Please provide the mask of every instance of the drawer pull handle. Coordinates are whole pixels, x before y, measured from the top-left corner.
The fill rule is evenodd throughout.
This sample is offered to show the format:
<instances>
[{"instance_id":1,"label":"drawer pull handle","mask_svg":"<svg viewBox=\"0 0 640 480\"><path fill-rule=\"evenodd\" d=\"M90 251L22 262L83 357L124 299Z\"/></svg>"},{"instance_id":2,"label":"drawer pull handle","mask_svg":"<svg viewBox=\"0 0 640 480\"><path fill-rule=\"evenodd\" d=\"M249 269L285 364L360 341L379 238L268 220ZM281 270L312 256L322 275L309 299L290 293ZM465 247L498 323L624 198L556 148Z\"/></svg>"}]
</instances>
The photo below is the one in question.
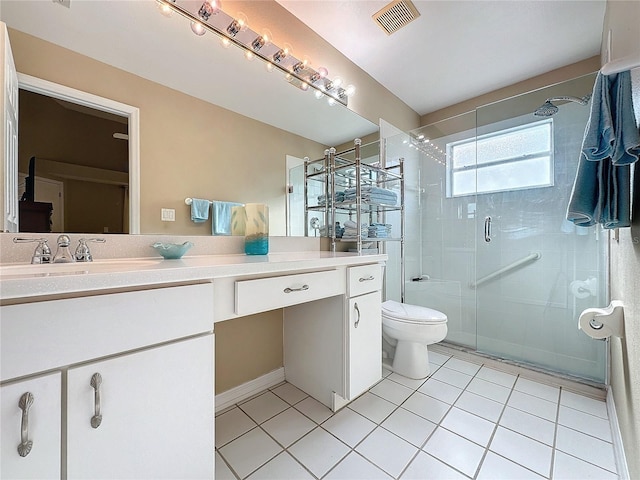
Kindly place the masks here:
<instances>
[{"instance_id":1,"label":"drawer pull handle","mask_svg":"<svg viewBox=\"0 0 640 480\"><path fill-rule=\"evenodd\" d=\"M293 288L293 289L288 287L284 289L284 293L290 293L294 292L305 291L309 289L309 285L306 284L299 288Z\"/></svg>"},{"instance_id":2,"label":"drawer pull handle","mask_svg":"<svg viewBox=\"0 0 640 480\"><path fill-rule=\"evenodd\" d=\"M354 324L354 328L358 328L361 316L359 308L357 303L354 303L354 307L357 313L357 318Z\"/></svg>"},{"instance_id":3,"label":"drawer pull handle","mask_svg":"<svg viewBox=\"0 0 640 480\"><path fill-rule=\"evenodd\" d=\"M92 428L96 429L100 426L102 421L101 408L100 387L102 383L102 376L98 373L94 373L91 378L90 384L94 390L94 394L95 414L91 418L91 424Z\"/></svg>"},{"instance_id":4,"label":"drawer pull handle","mask_svg":"<svg viewBox=\"0 0 640 480\"><path fill-rule=\"evenodd\" d=\"M17 449L20 456L25 457L31 452L33 441L28 439L29 421L29 410L34 401L33 393L27 392L20 397L18 404L19 408L22 410L21 423L21 443L19 444Z\"/></svg>"},{"instance_id":5,"label":"drawer pull handle","mask_svg":"<svg viewBox=\"0 0 640 480\"><path fill-rule=\"evenodd\" d=\"M375 279L376 278L372 275L371 275L367 277L361 277L359 278L359 282L371 281Z\"/></svg>"}]
</instances>

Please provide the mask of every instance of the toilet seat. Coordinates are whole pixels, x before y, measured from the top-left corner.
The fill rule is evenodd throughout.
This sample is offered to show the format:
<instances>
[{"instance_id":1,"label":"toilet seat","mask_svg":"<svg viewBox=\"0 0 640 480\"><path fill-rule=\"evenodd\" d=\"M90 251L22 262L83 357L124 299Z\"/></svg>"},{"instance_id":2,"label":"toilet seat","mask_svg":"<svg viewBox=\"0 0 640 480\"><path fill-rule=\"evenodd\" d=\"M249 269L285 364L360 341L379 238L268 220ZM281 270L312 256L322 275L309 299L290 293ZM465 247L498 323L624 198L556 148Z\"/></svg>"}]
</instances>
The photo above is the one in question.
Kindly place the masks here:
<instances>
[{"instance_id":1,"label":"toilet seat","mask_svg":"<svg viewBox=\"0 0 640 480\"><path fill-rule=\"evenodd\" d=\"M426 307L402 303L393 300L389 300L382 303L382 313L383 317L399 322L411 324L443 324L447 322L447 316L442 312Z\"/></svg>"}]
</instances>

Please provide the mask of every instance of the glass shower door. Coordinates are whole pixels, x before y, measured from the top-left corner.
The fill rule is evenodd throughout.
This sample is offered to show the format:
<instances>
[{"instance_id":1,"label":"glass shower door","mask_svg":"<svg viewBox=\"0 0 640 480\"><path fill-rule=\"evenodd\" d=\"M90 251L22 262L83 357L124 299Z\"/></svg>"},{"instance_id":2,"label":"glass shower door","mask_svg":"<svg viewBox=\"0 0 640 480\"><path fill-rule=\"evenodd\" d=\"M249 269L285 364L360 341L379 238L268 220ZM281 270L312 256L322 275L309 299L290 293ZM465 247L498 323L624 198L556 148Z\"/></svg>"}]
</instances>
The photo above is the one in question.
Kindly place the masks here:
<instances>
[{"instance_id":1,"label":"glass shower door","mask_svg":"<svg viewBox=\"0 0 640 480\"><path fill-rule=\"evenodd\" d=\"M578 315L586 308L606 304L606 236L599 227L576 228L564 219L577 166L583 133L589 114L589 108L573 103L561 104L558 113L551 117L535 117L530 105L541 104L552 94L546 89L477 109L476 165L475 170L477 198L476 233L476 278L469 287L475 291L477 318L477 351L601 383L605 380L605 345L590 338L577 328ZM582 96L586 85L592 84L592 78L562 84L564 94Z\"/></svg>"}]
</instances>

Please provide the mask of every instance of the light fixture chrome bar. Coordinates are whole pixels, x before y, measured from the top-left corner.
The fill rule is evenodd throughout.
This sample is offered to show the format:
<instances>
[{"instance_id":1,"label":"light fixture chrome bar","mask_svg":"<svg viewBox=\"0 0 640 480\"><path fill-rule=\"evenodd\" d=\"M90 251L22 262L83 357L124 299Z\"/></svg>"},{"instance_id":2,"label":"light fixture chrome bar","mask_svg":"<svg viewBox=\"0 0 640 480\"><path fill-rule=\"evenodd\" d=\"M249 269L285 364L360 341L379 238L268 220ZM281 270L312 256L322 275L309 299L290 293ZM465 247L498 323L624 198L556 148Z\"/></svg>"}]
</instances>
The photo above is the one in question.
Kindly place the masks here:
<instances>
[{"instance_id":1,"label":"light fixture chrome bar","mask_svg":"<svg viewBox=\"0 0 640 480\"><path fill-rule=\"evenodd\" d=\"M248 27L241 29L237 20L218 8L213 7L208 0L204 0L202 4L198 2L179 0L156 0L160 4L169 8L192 22L197 22L206 30L211 32L239 48L255 56L285 74L285 79L290 83L303 90L311 88L344 105L348 105L348 92L343 88L334 86L332 82L318 71L312 68L283 48L278 46L272 42L266 41L262 35Z\"/></svg>"}]
</instances>

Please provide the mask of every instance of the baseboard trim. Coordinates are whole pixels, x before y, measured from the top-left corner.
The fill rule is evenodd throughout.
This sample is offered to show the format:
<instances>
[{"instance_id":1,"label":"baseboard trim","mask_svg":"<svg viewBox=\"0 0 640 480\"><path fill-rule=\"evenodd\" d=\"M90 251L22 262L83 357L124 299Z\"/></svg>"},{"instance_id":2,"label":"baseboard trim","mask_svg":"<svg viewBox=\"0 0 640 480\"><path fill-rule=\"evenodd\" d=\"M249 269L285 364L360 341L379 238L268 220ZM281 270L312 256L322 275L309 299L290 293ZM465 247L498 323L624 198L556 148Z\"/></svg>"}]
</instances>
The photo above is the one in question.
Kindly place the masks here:
<instances>
[{"instance_id":1,"label":"baseboard trim","mask_svg":"<svg viewBox=\"0 0 640 480\"><path fill-rule=\"evenodd\" d=\"M217 413L256 394L285 381L285 374L284 367L281 367L257 378L226 391L215 396L215 412Z\"/></svg>"},{"instance_id":2,"label":"baseboard trim","mask_svg":"<svg viewBox=\"0 0 640 480\"><path fill-rule=\"evenodd\" d=\"M613 395L611 387L607 388L606 404L612 437L613 448L618 477L621 480L629 480L630 476L627 463L620 429Z\"/></svg>"}]
</instances>

